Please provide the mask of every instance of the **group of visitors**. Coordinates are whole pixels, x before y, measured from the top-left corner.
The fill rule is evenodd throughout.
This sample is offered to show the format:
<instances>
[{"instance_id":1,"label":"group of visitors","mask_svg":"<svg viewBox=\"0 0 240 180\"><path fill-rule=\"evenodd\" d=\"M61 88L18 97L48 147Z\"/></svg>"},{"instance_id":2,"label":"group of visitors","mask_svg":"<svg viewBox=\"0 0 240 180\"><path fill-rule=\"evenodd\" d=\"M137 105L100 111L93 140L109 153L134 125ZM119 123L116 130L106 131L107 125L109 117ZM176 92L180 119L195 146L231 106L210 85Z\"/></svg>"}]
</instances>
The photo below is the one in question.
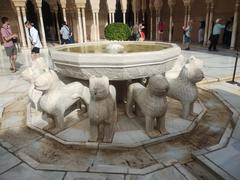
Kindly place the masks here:
<instances>
[{"instance_id":1,"label":"group of visitors","mask_svg":"<svg viewBox=\"0 0 240 180\"><path fill-rule=\"evenodd\" d=\"M13 33L10 24L9 19L6 17L2 17L1 20L2 24L1 31L1 41L5 49L6 53L9 58L10 64L10 69L12 72L16 72L17 70L16 66L17 52L16 44L18 40L18 35L15 33ZM42 48L42 45L37 30L30 21L26 21L25 24L26 28L29 29L29 37L31 41L32 45L31 55L33 60L37 58L40 52L40 48Z\"/></svg>"},{"instance_id":2,"label":"group of visitors","mask_svg":"<svg viewBox=\"0 0 240 180\"><path fill-rule=\"evenodd\" d=\"M211 34L209 36L209 43L208 50L211 51L217 51L217 46L222 30L223 29L224 29L223 42L227 47L230 47L231 37L232 24L233 18L230 22L229 20L226 25L223 25L222 23L222 19L220 18L218 18L215 22L213 26ZM185 50L190 50L191 39L192 25L193 21L191 20L189 20L186 26L183 26L183 35ZM205 22L201 20L200 25L198 32L198 42L203 45L204 39Z\"/></svg>"},{"instance_id":3,"label":"group of visitors","mask_svg":"<svg viewBox=\"0 0 240 180\"><path fill-rule=\"evenodd\" d=\"M18 35L12 31L9 20L7 17L2 17L1 20L2 24L0 34L1 35L0 40L4 47L7 55L9 57L10 65L10 69L13 73L17 71L16 63L17 55L17 50L16 46L18 39ZM28 30L29 36L32 46L31 52L31 56L32 60L34 60L39 56L40 50L42 47L42 43L41 43L38 30L35 28L33 23L29 21L25 21L25 26ZM71 30L70 29L66 23L67 22L63 22L60 32L62 36L62 44L66 44L73 43L74 41Z\"/></svg>"},{"instance_id":4,"label":"group of visitors","mask_svg":"<svg viewBox=\"0 0 240 180\"><path fill-rule=\"evenodd\" d=\"M145 39L145 33L144 31L145 27L143 22L138 25L134 25L132 32L132 39L135 41L144 41Z\"/></svg>"}]
</instances>

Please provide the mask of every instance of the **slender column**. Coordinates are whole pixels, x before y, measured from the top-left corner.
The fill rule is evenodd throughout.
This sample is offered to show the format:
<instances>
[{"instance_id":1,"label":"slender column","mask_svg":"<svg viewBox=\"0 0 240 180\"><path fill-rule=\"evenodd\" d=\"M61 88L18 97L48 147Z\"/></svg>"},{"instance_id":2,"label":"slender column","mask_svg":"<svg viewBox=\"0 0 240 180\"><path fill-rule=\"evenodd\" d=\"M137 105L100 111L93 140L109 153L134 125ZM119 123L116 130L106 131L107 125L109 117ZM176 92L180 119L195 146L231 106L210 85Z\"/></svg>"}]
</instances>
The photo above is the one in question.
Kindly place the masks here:
<instances>
[{"instance_id":1,"label":"slender column","mask_svg":"<svg viewBox=\"0 0 240 180\"><path fill-rule=\"evenodd\" d=\"M123 23L126 24L126 10L123 10Z\"/></svg>"},{"instance_id":2,"label":"slender column","mask_svg":"<svg viewBox=\"0 0 240 180\"><path fill-rule=\"evenodd\" d=\"M239 0L236 0L235 9L234 15L233 28L231 40L231 43L230 48L233 49L235 48L236 38L237 31L238 19L239 2Z\"/></svg>"},{"instance_id":3,"label":"slender column","mask_svg":"<svg viewBox=\"0 0 240 180\"><path fill-rule=\"evenodd\" d=\"M185 11L184 22L184 26L188 25L187 24L187 18L188 10L188 6L187 5L183 6L185 7Z\"/></svg>"},{"instance_id":4,"label":"slender column","mask_svg":"<svg viewBox=\"0 0 240 180\"><path fill-rule=\"evenodd\" d=\"M25 29L25 33L27 41L27 45L30 49L31 46L31 43L29 37L29 31L28 30L24 25ZM27 20L26 16L26 12L25 7L21 7L21 9L23 17L23 21L26 22Z\"/></svg>"},{"instance_id":5,"label":"slender column","mask_svg":"<svg viewBox=\"0 0 240 180\"><path fill-rule=\"evenodd\" d=\"M136 21L137 17L137 13L135 12L134 12L134 24L136 24L137 20Z\"/></svg>"},{"instance_id":6,"label":"slender column","mask_svg":"<svg viewBox=\"0 0 240 180\"><path fill-rule=\"evenodd\" d=\"M63 12L63 17L65 22L67 23L66 12L66 8L62 8Z\"/></svg>"},{"instance_id":7,"label":"slender column","mask_svg":"<svg viewBox=\"0 0 240 180\"><path fill-rule=\"evenodd\" d=\"M80 8L77 8L78 16L79 32L80 36L80 41L82 44L83 40L83 36L82 38L83 33L82 28L82 21Z\"/></svg>"},{"instance_id":8,"label":"slender column","mask_svg":"<svg viewBox=\"0 0 240 180\"><path fill-rule=\"evenodd\" d=\"M154 39L153 38L153 23L152 10L150 12L150 40Z\"/></svg>"},{"instance_id":9,"label":"slender column","mask_svg":"<svg viewBox=\"0 0 240 180\"><path fill-rule=\"evenodd\" d=\"M173 41L172 40L172 26L173 20L172 13L173 9L170 5L170 12L169 25L169 42Z\"/></svg>"},{"instance_id":10,"label":"slender column","mask_svg":"<svg viewBox=\"0 0 240 180\"><path fill-rule=\"evenodd\" d=\"M15 8L17 9L18 21L20 29L21 38L23 47L26 48L26 42L23 29L23 26L21 14L20 7Z\"/></svg>"},{"instance_id":11,"label":"slender column","mask_svg":"<svg viewBox=\"0 0 240 180\"><path fill-rule=\"evenodd\" d=\"M136 24L139 24L139 21L138 12L136 12Z\"/></svg>"},{"instance_id":12,"label":"slender column","mask_svg":"<svg viewBox=\"0 0 240 180\"><path fill-rule=\"evenodd\" d=\"M113 11L112 16L112 22L115 23L115 13Z\"/></svg>"},{"instance_id":13,"label":"slender column","mask_svg":"<svg viewBox=\"0 0 240 180\"><path fill-rule=\"evenodd\" d=\"M95 12L93 12L93 18L94 32L94 41L98 40L97 39L96 25L96 21Z\"/></svg>"},{"instance_id":14,"label":"slender column","mask_svg":"<svg viewBox=\"0 0 240 180\"><path fill-rule=\"evenodd\" d=\"M58 10L55 10L55 15L57 30L57 32L59 44L61 44L61 40L59 27L58 14Z\"/></svg>"},{"instance_id":15,"label":"slender column","mask_svg":"<svg viewBox=\"0 0 240 180\"><path fill-rule=\"evenodd\" d=\"M42 12L41 7L38 7L39 12L40 24L41 28L41 32L43 47L46 48L47 48L46 38L45 35L45 31L43 21Z\"/></svg>"},{"instance_id":16,"label":"slender column","mask_svg":"<svg viewBox=\"0 0 240 180\"><path fill-rule=\"evenodd\" d=\"M191 18L191 5L189 3L188 10L188 15L187 22L189 22Z\"/></svg>"},{"instance_id":17,"label":"slender column","mask_svg":"<svg viewBox=\"0 0 240 180\"><path fill-rule=\"evenodd\" d=\"M209 22L209 26L208 35L208 39L209 37L210 36L212 31L213 17L213 11L214 5L212 2L210 9Z\"/></svg>"},{"instance_id":18,"label":"slender column","mask_svg":"<svg viewBox=\"0 0 240 180\"><path fill-rule=\"evenodd\" d=\"M100 36L99 27L99 19L98 12L96 12L96 24L97 28L95 29L97 29L96 34L97 32L97 40L100 40Z\"/></svg>"},{"instance_id":19,"label":"slender column","mask_svg":"<svg viewBox=\"0 0 240 180\"><path fill-rule=\"evenodd\" d=\"M84 42L87 42L87 38L86 27L86 23L85 12L85 8L81 8L82 14L83 30L84 40Z\"/></svg>"},{"instance_id":20,"label":"slender column","mask_svg":"<svg viewBox=\"0 0 240 180\"><path fill-rule=\"evenodd\" d=\"M111 24L112 23L111 12L109 12L109 24Z\"/></svg>"},{"instance_id":21,"label":"slender column","mask_svg":"<svg viewBox=\"0 0 240 180\"><path fill-rule=\"evenodd\" d=\"M208 40L208 34L209 20L209 16L210 6L208 2L207 5L207 10L206 14L205 27L204 40L204 44L206 47Z\"/></svg>"},{"instance_id":22,"label":"slender column","mask_svg":"<svg viewBox=\"0 0 240 180\"><path fill-rule=\"evenodd\" d=\"M156 9L156 31L155 35L156 33L155 37L156 35L155 40L156 40L160 39L158 38L159 34L158 31L160 19L160 11L159 10L157 11Z\"/></svg>"},{"instance_id":23,"label":"slender column","mask_svg":"<svg viewBox=\"0 0 240 180\"><path fill-rule=\"evenodd\" d=\"M155 36L155 40L158 40L158 24L159 26L158 16L156 12L156 29Z\"/></svg>"}]
</instances>

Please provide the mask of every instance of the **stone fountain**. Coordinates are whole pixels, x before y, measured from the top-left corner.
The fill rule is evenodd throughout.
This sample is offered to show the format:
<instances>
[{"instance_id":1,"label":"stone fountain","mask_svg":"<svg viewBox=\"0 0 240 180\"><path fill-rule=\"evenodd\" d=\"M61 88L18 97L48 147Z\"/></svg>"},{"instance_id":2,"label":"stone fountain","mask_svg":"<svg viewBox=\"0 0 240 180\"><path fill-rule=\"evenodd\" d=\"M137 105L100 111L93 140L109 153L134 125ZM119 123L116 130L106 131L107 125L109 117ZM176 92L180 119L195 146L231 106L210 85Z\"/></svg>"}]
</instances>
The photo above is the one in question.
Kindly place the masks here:
<instances>
[{"instance_id":1,"label":"stone fountain","mask_svg":"<svg viewBox=\"0 0 240 180\"><path fill-rule=\"evenodd\" d=\"M196 83L202 80L203 74L194 62L191 62L181 68L178 77L170 80L164 77L165 72L171 70L180 57L181 51L179 47L174 44L154 42L100 42L95 43L89 43L59 46L50 50L50 54L54 64L54 71L46 68L42 59L33 62L33 68L28 69L23 73L26 79L32 82L30 97L34 104L39 104L40 107L29 106L29 111L31 115L28 121L28 126L65 145L89 148L131 148L172 138L180 134L190 132L204 113L204 109L199 100L197 100L198 95ZM70 78L72 82L65 84L61 81L61 76ZM140 83L142 78L146 78L148 81L147 85ZM181 108L176 100L180 101L183 106L183 112L180 117ZM39 94L38 98L31 96L31 94ZM41 68L35 74L37 67ZM173 97L175 99L167 98L167 96ZM122 101L117 101L119 96ZM179 86L185 86L180 89Z\"/></svg>"},{"instance_id":2,"label":"stone fountain","mask_svg":"<svg viewBox=\"0 0 240 180\"><path fill-rule=\"evenodd\" d=\"M177 59L181 53L181 49L175 44L152 42L122 42L118 44L114 43L104 42L99 43L88 43L77 45L70 45L60 46L56 48L50 50L50 53L55 66L55 70L64 76L71 77L84 80L88 80L92 75L99 76L107 76L110 80L117 81L137 79L142 78L149 77L155 74L161 74L171 69L175 63Z\"/></svg>"}]
</instances>

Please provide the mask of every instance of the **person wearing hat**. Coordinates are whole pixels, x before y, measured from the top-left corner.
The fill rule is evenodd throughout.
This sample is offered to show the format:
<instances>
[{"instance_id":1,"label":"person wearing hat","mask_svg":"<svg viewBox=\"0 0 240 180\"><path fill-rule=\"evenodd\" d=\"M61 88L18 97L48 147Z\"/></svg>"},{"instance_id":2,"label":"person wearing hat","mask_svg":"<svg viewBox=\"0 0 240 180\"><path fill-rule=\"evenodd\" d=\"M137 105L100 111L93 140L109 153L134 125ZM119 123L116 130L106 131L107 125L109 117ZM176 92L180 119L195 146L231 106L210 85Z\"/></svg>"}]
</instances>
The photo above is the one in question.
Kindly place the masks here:
<instances>
[{"instance_id":1,"label":"person wearing hat","mask_svg":"<svg viewBox=\"0 0 240 180\"><path fill-rule=\"evenodd\" d=\"M213 48L213 51L217 51L216 47L217 47L218 42L221 32L221 30L225 28L225 27L226 26L221 24L222 19L220 18L218 18L215 23L215 25L214 25L212 34L210 38L210 45L208 49L210 52Z\"/></svg>"}]
</instances>

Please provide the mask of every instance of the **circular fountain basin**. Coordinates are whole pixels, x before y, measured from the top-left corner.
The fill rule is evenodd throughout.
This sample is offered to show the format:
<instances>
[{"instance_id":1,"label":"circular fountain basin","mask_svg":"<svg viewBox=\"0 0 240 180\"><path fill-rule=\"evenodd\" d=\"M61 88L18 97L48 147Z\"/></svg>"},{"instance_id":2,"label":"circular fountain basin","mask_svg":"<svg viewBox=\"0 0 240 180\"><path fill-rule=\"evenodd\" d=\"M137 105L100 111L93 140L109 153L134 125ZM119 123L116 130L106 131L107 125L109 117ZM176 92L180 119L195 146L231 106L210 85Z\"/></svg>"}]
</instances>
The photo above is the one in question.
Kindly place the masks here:
<instances>
[{"instance_id":1,"label":"circular fountain basin","mask_svg":"<svg viewBox=\"0 0 240 180\"><path fill-rule=\"evenodd\" d=\"M92 75L99 76L105 75L111 80L125 80L149 77L155 74L160 74L170 70L181 53L181 49L176 44L153 42L114 42L105 41L103 42L92 42L81 44L64 45L51 49L50 52L55 68L59 73L65 76L86 80L88 80Z\"/></svg>"}]
</instances>

